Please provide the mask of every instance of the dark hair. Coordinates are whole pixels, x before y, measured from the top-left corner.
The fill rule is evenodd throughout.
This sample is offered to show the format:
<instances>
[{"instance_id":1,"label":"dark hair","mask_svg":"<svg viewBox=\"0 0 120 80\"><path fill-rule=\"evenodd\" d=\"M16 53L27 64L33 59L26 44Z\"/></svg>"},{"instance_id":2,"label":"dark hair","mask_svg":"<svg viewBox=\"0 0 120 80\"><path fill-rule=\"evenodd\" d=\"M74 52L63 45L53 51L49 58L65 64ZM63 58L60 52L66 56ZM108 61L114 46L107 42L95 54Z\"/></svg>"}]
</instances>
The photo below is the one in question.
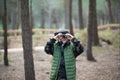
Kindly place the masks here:
<instances>
[{"instance_id":1,"label":"dark hair","mask_svg":"<svg viewBox=\"0 0 120 80\"><path fill-rule=\"evenodd\" d=\"M70 32L66 31L68 30L59 30L58 32L54 33L54 37L55 36L59 33L65 34Z\"/></svg>"}]
</instances>

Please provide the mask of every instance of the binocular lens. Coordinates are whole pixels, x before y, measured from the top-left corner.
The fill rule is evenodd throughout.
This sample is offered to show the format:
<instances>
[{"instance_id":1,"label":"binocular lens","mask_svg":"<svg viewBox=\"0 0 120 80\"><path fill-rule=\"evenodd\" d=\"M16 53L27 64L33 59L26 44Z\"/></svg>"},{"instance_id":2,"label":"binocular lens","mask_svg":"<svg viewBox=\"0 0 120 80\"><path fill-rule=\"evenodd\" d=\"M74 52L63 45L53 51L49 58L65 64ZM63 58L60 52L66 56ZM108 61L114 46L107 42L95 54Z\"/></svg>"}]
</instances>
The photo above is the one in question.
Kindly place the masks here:
<instances>
[{"instance_id":1,"label":"binocular lens","mask_svg":"<svg viewBox=\"0 0 120 80\"><path fill-rule=\"evenodd\" d=\"M64 38L66 38L68 37L64 34L62 34L63 39Z\"/></svg>"}]
</instances>

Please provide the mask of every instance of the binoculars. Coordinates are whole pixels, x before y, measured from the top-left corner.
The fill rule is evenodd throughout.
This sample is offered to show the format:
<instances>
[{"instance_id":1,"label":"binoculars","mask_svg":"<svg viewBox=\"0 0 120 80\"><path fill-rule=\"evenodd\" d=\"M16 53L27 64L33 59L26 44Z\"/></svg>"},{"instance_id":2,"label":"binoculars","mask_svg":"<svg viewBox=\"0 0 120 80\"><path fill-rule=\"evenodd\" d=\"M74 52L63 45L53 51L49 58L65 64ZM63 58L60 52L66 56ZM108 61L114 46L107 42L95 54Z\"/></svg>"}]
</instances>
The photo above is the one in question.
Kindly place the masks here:
<instances>
[{"instance_id":1,"label":"binoculars","mask_svg":"<svg viewBox=\"0 0 120 80\"><path fill-rule=\"evenodd\" d=\"M63 38L67 38L66 34L62 34L62 36Z\"/></svg>"}]
</instances>

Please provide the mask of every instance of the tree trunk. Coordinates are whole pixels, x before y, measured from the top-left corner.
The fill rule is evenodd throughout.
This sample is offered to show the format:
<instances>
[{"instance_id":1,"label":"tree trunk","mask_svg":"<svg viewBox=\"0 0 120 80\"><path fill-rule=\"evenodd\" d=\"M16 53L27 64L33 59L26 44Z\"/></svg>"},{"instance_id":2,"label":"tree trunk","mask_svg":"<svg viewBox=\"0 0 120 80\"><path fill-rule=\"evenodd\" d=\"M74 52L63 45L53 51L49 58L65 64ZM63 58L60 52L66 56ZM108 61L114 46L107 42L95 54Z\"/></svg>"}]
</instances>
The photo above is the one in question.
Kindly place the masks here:
<instances>
[{"instance_id":1,"label":"tree trunk","mask_svg":"<svg viewBox=\"0 0 120 80\"><path fill-rule=\"evenodd\" d=\"M49 15L48 13L49 18L48 19L49 29L53 28L52 27L52 23L51 18L52 20L51 11L52 13L51 9L51 5L49 0L48 4L48 8L49 12L48 10Z\"/></svg>"},{"instance_id":2,"label":"tree trunk","mask_svg":"<svg viewBox=\"0 0 120 80\"><path fill-rule=\"evenodd\" d=\"M69 9L69 0L64 0L64 4L65 16L65 28L68 29L69 27L69 12L70 14Z\"/></svg>"},{"instance_id":3,"label":"tree trunk","mask_svg":"<svg viewBox=\"0 0 120 80\"><path fill-rule=\"evenodd\" d=\"M78 9L79 21L79 29L83 29L84 27L83 22L82 9L82 0L78 0L78 4L79 8Z\"/></svg>"},{"instance_id":4,"label":"tree trunk","mask_svg":"<svg viewBox=\"0 0 120 80\"><path fill-rule=\"evenodd\" d=\"M7 36L8 36L7 33L7 4L6 0L4 0L4 16L2 18L3 25L4 33L4 65L7 66L9 65L8 60L8 50L7 52L8 47Z\"/></svg>"},{"instance_id":5,"label":"tree trunk","mask_svg":"<svg viewBox=\"0 0 120 80\"><path fill-rule=\"evenodd\" d=\"M101 15L102 19L102 25L106 24L105 23L104 21L105 21L104 13L100 13L103 15Z\"/></svg>"},{"instance_id":6,"label":"tree trunk","mask_svg":"<svg viewBox=\"0 0 120 80\"><path fill-rule=\"evenodd\" d=\"M117 2L115 9L116 7L116 23L120 24L120 0L119 0L118 4Z\"/></svg>"},{"instance_id":7,"label":"tree trunk","mask_svg":"<svg viewBox=\"0 0 120 80\"><path fill-rule=\"evenodd\" d=\"M106 0L107 5L108 7L109 17L109 21L110 23L114 23L114 20L112 11L112 7L111 0Z\"/></svg>"},{"instance_id":8,"label":"tree trunk","mask_svg":"<svg viewBox=\"0 0 120 80\"><path fill-rule=\"evenodd\" d=\"M24 58L24 62L25 76L25 80L35 80L35 76L34 65L33 59L32 48L32 26L31 28L30 23L29 19L30 21L29 8L29 0L21 0L21 16L22 30L22 38L23 46Z\"/></svg>"},{"instance_id":9,"label":"tree trunk","mask_svg":"<svg viewBox=\"0 0 120 80\"><path fill-rule=\"evenodd\" d=\"M94 3L93 5L94 1L94 0L89 0L89 16L88 21L87 34L87 60L91 61L95 61L95 60L92 54L92 43L93 29L93 24L94 26L93 21L94 20L90 20L94 17L93 12Z\"/></svg>"},{"instance_id":10,"label":"tree trunk","mask_svg":"<svg viewBox=\"0 0 120 80\"><path fill-rule=\"evenodd\" d=\"M11 15L11 28L9 29L14 29L12 30L18 29L18 14L16 12L12 12Z\"/></svg>"},{"instance_id":11,"label":"tree trunk","mask_svg":"<svg viewBox=\"0 0 120 80\"><path fill-rule=\"evenodd\" d=\"M3 11L4 8L4 3L3 5L4 1L4 0L0 0L0 20L2 20L3 13L4 9Z\"/></svg>"},{"instance_id":12,"label":"tree trunk","mask_svg":"<svg viewBox=\"0 0 120 80\"><path fill-rule=\"evenodd\" d=\"M33 30L34 26L34 21L32 11L32 0L30 0L30 25L32 28Z\"/></svg>"},{"instance_id":13,"label":"tree trunk","mask_svg":"<svg viewBox=\"0 0 120 80\"><path fill-rule=\"evenodd\" d=\"M44 29L45 27L45 16L44 13L45 15L45 10L43 9L41 9L41 28Z\"/></svg>"},{"instance_id":14,"label":"tree trunk","mask_svg":"<svg viewBox=\"0 0 120 80\"><path fill-rule=\"evenodd\" d=\"M74 35L72 21L72 0L65 0L65 6L64 4L65 10L65 27L68 28L69 28L71 34Z\"/></svg>"},{"instance_id":15,"label":"tree trunk","mask_svg":"<svg viewBox=\"0 0 120 80\"><path fill-rule=\"evenodd\" d=\"M92 4L94 5L92 6L94 6L92 10L93 10L93 14L90 15L93 15L93 18L90 19L93 20L93 45L98 46L99 44L98 32L97 25L97 20L96 7L96 0L94 0Z\"/></svg>"},{"instance_id":16,"label":"tree trunk","mask_svg":"<svg viewBox=\"0 0 120 80\"><path fill-rule=\"evenodd\" d=\"M18 20L17 25L18 27L17 27L19 30L19 25L21 24L21 14L20 10L21 12L20 4L20 0L17 1L17 5L18 11L17 12L18 16L17 14L18 19L17 22Z\"/></svg>"},{"instance_id":17,"label":"tree trunk","mask_svg":"<svg viewBox=\"0 0 120 80\"><path fill-rule=\"evenodd\" d=\"M59 27L58 22L59 24L57 15L57 11L58 10L54 9L52 11L52 24L56 25L55 26L54 28L58 29Z\"/></svg>"},{"instance_id":18,"label":"tree trunk","mask_svg":"<svg viewBox=\"0 0 120 80\"><path fill-rule=\"evenodd\" d=\"M114 18L114 23L118 23L119 25L120 21L120 0L111 0L112 5L112 9Z\"/></svg>"}]
</instances>

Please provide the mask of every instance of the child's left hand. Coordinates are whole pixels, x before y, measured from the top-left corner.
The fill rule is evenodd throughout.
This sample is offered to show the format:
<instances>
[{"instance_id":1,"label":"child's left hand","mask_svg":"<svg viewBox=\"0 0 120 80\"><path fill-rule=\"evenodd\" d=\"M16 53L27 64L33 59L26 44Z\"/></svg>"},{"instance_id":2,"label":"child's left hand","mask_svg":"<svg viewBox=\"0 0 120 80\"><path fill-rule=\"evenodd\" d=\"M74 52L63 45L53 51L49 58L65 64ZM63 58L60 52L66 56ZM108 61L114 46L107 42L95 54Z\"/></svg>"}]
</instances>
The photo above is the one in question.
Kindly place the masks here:
<instances>
[{"instance_id":1,"label":"child's left hand","mask_svg":"<svg viewBox=\"0 0 120 80\"><path fill-rule=\"evenodd\" d=\"M68 33L66 34L67 38L67 39L72 40L70 39L74 38L74 36Z\"/></svg>"}]
</instances>

